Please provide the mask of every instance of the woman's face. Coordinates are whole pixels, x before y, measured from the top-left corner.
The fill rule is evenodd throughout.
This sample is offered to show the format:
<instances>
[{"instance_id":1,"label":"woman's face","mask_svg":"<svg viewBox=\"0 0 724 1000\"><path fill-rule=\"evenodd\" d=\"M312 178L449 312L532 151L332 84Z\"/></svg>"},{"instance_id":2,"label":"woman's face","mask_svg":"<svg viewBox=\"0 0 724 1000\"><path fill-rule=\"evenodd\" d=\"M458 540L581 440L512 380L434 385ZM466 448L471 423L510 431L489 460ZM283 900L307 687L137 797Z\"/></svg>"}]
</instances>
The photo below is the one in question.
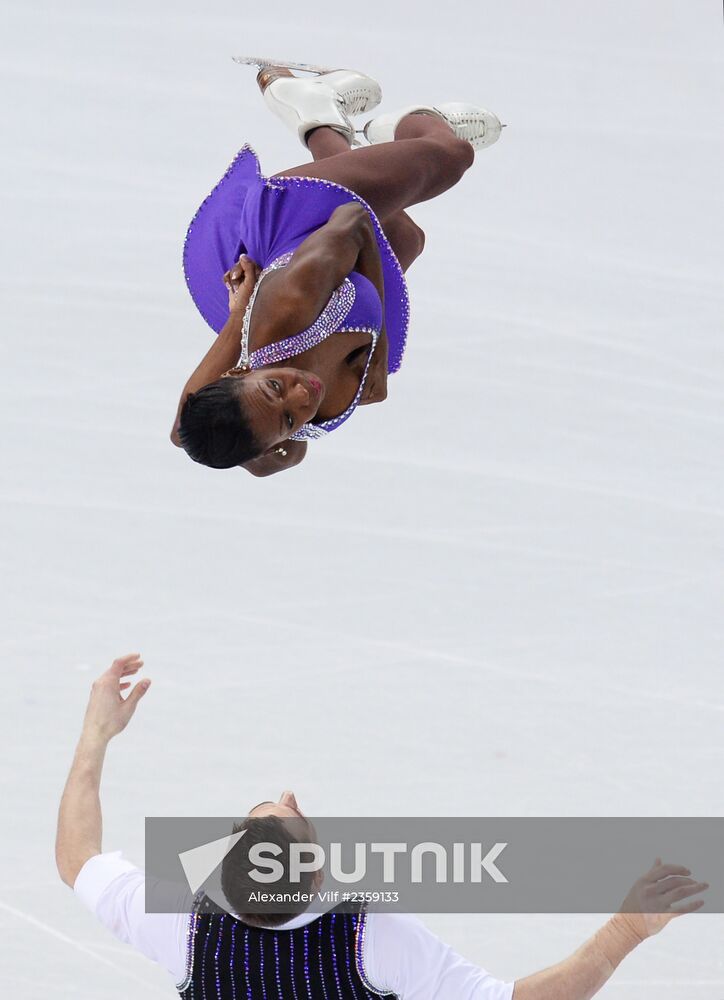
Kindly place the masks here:
<instances>
[{"instance_id":1,"label":"woman's face","mask_svg":"<svg viewBox=\"0 0 724 1000\"><path fill-rule=\"evenodd\" d=\"M231 378L239 378L242 389L240 403L257 439L266 451L287 439L315 416L324 397L326 385L317 377L302 370L285 367L259 369L245 374L229 374Z\"/></svg>"}]
</instances>

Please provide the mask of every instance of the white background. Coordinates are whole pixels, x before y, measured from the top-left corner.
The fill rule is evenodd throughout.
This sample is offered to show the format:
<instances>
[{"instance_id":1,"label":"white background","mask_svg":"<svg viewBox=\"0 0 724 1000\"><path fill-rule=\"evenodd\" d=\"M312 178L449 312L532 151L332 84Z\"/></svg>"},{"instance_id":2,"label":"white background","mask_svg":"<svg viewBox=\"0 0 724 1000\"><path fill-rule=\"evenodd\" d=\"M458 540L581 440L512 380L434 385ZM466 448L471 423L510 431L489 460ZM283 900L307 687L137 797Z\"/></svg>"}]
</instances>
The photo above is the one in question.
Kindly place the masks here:
<instances>
[{"instance_id":1,"label":"white background","mask_svg":"<svg viewBox=\"0 0 724 1000\"><path fill-rule=\"evenodd\" d=\"M722 207L724 26L715 0L490 1L464 5L192 2L5 2L2 53L2 294L3 602L2 782L1 971L6 990L16 997L138 998L173 995L163 973L109 938L58 881L52 858L55 813L92 677L123 651L141 649L154 684L128 731L111 746L104 780L105 844L143 862L144 815L231 814L290 786L309 814L721 815L724 703L722 672ZM308 157L259 99L252 70L231 63L233 53L284 56L364 69L382 81L385 111L405 103L458 99L485 103L511 125L453 192L412 213L427 232L427 251L409 273L413 312L407 357L385 405L365 408L291 473L265 481L195 466L167 441L178 391L211 339L185 290L179 261L186 224L244 140L253 142L268 174ZM627 961L603 994L615 1000L724 998L724 918L698 916L671 927ZM501 978L518 978L572 951L602 917L446 917L430 917L429 925ZM622 896L628 877L649 859L622 859Z\"/></svg>"}]
</instances>

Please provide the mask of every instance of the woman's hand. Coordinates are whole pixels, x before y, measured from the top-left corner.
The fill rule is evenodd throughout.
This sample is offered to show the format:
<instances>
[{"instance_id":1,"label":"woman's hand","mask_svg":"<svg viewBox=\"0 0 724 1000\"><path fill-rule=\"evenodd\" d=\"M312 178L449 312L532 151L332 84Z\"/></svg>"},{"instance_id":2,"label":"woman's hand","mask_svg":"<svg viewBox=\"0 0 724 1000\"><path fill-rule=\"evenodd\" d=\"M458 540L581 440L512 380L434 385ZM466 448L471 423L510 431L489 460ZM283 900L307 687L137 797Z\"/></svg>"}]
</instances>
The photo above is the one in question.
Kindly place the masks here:
<instances>
[{"instance_id":1,"label":"woman's hand","mask_svg":"<svg viewBox=\"0 0 724 1000\"><path fill-rule=\"evenodd\" d=\"M230 313L243 313L247 306L260 272L258 265L247 255L241 255L237 263L223 275L223 279L229 294L229 307Z\"/></svg>"}]
</instances>

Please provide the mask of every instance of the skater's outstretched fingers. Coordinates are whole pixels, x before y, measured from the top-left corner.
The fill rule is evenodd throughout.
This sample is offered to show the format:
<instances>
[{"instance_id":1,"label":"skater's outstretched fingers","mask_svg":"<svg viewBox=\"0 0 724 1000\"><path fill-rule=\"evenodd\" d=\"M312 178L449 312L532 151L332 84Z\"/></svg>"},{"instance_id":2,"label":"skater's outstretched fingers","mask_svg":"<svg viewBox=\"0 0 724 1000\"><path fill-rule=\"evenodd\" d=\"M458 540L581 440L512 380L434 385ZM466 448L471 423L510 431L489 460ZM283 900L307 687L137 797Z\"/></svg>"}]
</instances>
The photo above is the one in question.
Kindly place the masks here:
<instances>
[{"instance_id":1,"label":"skater's outstretched fingers","mask_svg":"<svg viewBox=\"0 0 724 1000\"><path fill-rule=\"evenodd\" d=\"M622 904L620 916L629 926L632 932L641 940L658 933L674 918L700 909L704 903L702 899L679 906L673 904L704 892L709 884L692 879L690 870L684 866L664 863L658 857L650 870L635 883Z\"/></svg>"},{"instance_id":2,"label":"skater's outstretched fingers","mask_svg":"<svg viewBox=\"0 0 724 1000\"><path fill-rule=\"evenodd\" d=\"M657 858L649 872L643 877L656 881L671 876L691 876L691 871L687 867L673 864L663 864L661 860Z\"/></svg>"},{"instance_id":3,"label":"skater's outstretched fingers","mask_svg":"<svg viewBox=\"0 0 724 1000\"><path fill-rule=\"evenodd\" d=\"M138 671L143 665L143 661L139 653L130 653L113 661L112 665L107 672L113 676L121 677Z\"/></svg>"},{"instance_id":4,"label":"skater's outstretched fingers","mask_svg":"<svg viewBox=\"0 0 724 1000\"><path fill-rule=\"evenodd\" d=\"M679 917L699 910L705 905L705 900L700 899L681 906L671 908L672 918ZM708 888L708 884L705 884L705 888ZM698 891L704 891L703 889Z\"/></svg>"},{"instance_id":5,"label":"skater's outstretched fingers","mask_svg":"<svg viewBox=\"0 0 724 1000\"><path fill-rule=\"evenodd\" d=\"M121 693L130 687L131 683L127 678L137 673L143 665L140 655L133 653L116 659L112 664L93 684L83 726L83 734L95 741L106 742L122 731L130 720L139 702L149 688L151 682L147 679L138 682L124 699Z\"/></svg>"},{"instance_id":6,"label":"skater's outstretched fingers","mask_svg":"<svg viewBox=\"0 0 724 1000\"><path fill-rule=\"evenodd\" d=\"M678 881L674 879L667 879L666 882L675 883L669 888L662 889L660 897L663 907L678 913L679 908L674 906L674 904L704 892L709 887L707 883L689 879ZM699 900L694 904L687 905L697 905L697 908L704 904L704 900Z\"/></svg>"},{"instance_id":7,"label":"skater's outstretched fingers","mask_svg":"<svg viewBox=\"0 0 724 1000\"><path fill-rule=\"evenodd\" d=\"M670 876L656 882L658 894L662 897L666 896L676 889L684 888L698 883L695 878L683 876Z\"/></svg>"}]
</instances>

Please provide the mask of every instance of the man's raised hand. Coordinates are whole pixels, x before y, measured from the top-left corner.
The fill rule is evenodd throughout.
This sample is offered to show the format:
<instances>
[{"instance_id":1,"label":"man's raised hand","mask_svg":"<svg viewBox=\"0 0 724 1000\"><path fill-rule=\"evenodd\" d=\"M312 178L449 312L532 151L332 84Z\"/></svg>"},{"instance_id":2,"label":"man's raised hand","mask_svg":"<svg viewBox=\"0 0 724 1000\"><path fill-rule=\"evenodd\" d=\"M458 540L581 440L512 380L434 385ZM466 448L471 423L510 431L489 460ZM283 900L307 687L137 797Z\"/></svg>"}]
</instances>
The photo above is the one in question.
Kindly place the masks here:
<instances>
[{"instance_id":1,"label":"man's raised hand","mask_svg":"<svg viewBox=\"0 0 724 1000\"><path fill-rule=\"evenodd\" d=\"M663 863L658 857L649 871L636 882L626 897L616 918L627 926L641 940L658 933L674 918L700 909L705 904L703 899L692 900L691 897L699 895L709 887L707 883L698 881L692 877L689 869L683 866Z\"/></svg>"},{"instance_id":2,"label":"man's raised hand","mask_svg":"<svg viewBox=\"0 0 724 1000\"><path fill-rule=\"evenodd\" d=\"M131 678L143 667L143 662L138 653L131 653L114 660L110 668L103 673L93 684L83 726L84 735L107 741L122 731L130 720L140 700L146 692L151 682L147 679L138 682L125 698L122 693L131 686Z\"/></svg>"}]
</instances>

